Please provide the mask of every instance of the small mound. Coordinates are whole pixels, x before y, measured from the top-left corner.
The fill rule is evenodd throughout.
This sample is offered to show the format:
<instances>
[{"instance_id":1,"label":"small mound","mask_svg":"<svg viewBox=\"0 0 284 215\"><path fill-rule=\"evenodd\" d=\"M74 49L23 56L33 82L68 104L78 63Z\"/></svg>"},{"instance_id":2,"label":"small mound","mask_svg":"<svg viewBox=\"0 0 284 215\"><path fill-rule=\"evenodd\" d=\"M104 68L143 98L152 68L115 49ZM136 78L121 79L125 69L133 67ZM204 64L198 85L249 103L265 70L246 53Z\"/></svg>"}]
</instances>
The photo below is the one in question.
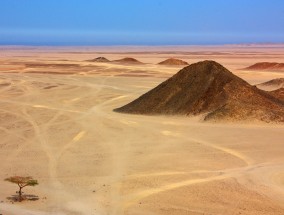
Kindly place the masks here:
<instances>
[{"instance_id":1,"label":"small mound","mask_svg":"<svg viewBox=\"0 0 284 215\"><path fill-rule=\"evenodd\" d=\"M265 82L259 85L270 86L279 86L279 88L284 87L284 78L276 78L278 79L273 79L269 81Z\"/></svg>"},{"instance_id":2,"label":"small mound","mask_svg":"<svg viewBox=\"0 0 284 215\"><path fill-rule=\"evenodd\" d=\"M97 58L89 60L86 61L90 62L110 62L107 58L103 57L97 57Z\"/></svg>"},{"instance_id":3,"label":"small mound","mask_svg":"<svg viewBox=\"0 0 284 215\"><path fill-rule=\"evenodd\" d=\"M181 70L175 75L135 100L124 106L116 109L113 111L133 114L156 115L182 115L189 116L200 115L204 116L204 120L219 121L243 121L284 122L284 103L268 93L249 84L229 71L221 65L213 61L203 61L186 67Z\"/></svg>"},{"instance_id":4,"label":"small mound","mask_svg":"<svg viewBox=\"0 0 284 215\"><path fill-rule=\"evenodd\" d=\"M123 58L118 60L114 60L113 62L121 63L132 64L141 64L143 63L134 58L126 57L127 58Z\"/></svg>"},{"instance_id":5,"label":"small mound","mask_svg":"<svg viewBox=\"0 0 284 215\"><path fill-rule=\"evenodd\" d=\"M265 90L269 91L278 89L283 87L284 89L284 78L276 78L278 79L273 79L269 81L256 85L259 89Z\"/></svg>"},{"instance_id":6,"label":"small mound","mask_svg":"<svg viewBox=\"0 0 284 215\"><path fill-rule=\"evenodd\" d=\"M284 63L265 62L260 62L258 63L257 63L248 67L247 67L242 70L265 70L276 71L280 71L284 70Z\"/></svg>"},{"instance_id":7,"label":"small mound","mask_svg":"<svg viewBox=\"0 0 284 215\"><path fill-rule=\"evenodd\" d=\"M169 58L169 59L163 61L157 64L162 65L189 65L187 62L182 60L173 58Z\"/></svg>"}]
</instances>

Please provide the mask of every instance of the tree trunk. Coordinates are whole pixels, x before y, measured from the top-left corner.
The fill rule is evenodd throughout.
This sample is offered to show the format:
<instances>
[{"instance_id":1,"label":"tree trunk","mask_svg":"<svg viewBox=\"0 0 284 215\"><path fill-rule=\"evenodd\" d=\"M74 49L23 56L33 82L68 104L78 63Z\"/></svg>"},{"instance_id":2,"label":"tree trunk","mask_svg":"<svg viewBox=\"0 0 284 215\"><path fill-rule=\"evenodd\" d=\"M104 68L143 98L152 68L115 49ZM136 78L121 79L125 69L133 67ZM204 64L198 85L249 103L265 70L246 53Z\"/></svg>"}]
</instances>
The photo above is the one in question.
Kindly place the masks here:
<instances>
[{"instance_id":1,"label":"tree trunk","mask_svg":"<svg viewBox=\"0 0 284 215\"><path fill-rule=\"evenodd\" d=\"M20 187L19 192L19 202L23 201L22 200L22 187Z\"/></svg>"}]
</instances>

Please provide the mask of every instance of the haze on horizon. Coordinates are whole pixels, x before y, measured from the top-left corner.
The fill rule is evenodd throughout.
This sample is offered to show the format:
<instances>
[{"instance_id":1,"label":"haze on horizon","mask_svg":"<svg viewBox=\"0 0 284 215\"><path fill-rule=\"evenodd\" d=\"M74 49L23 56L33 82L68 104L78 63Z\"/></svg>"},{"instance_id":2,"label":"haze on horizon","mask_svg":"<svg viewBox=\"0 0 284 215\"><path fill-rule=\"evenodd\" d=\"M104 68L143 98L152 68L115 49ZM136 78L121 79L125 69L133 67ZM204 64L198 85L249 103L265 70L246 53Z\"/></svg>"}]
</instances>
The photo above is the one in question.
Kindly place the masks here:
<instances>
[{"instance_id":1,"label":"haze on horizon","mask_svg":"<svg viewBox=\"0 0 284 215\"><path fill-rule=\"evenodd\" d=\"M247 43L284 43L284 1L280 0L220 0L216 1L208 0L193 1L183 0L152 0L134 1L128 0L120 1L112 0L98 1L84 0L80 1L72 0L64 0L58 1L54 0L44 1L31 0L27 1L11 0L1 1L0 26L0 45L7 45L180 45L203 44L224 44Z\"/></svg>"}]
</instances>

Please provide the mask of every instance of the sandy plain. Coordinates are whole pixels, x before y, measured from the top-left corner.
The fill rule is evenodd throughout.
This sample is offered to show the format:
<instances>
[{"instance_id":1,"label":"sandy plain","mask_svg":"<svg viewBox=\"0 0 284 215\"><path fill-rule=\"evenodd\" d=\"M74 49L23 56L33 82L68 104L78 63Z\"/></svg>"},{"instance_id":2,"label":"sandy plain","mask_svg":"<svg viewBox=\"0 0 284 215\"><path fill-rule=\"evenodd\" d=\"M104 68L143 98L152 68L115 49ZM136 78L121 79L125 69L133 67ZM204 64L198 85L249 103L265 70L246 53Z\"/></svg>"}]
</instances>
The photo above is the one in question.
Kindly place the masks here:
<instances>
[{"instance_id":1,"label":"sandy plain","mask_svg":"<svg viewBox=\"0 0 284 215\"><path fill-rule=\"evenodd\" d=\"M198 117L192 118L178 116L146 116L122 114L111 111L133 100L180 70L183 67L155 65L169 57L175 57L192 63L204 60L215 60L252 84L257 84L276 78L284 77L284 72L263 72L238 70L258 62L284 62L284 45L242 45L234 46L128 47L0 47L0 214L7 215L85 214L108 215L143 215L148 214L183 215L284 215L284 125L266 124L223 124L203 123ZM6 198L14 194L18 187L3 180L11 175L30 175L39 180L39 186L25 188L24 193L37 196L38 200L13 203ZM93 63L85 61L102 55L111 60L127 57L133 57L146 64L134 65L107 63Z\"/></svg>"}]
</instances>

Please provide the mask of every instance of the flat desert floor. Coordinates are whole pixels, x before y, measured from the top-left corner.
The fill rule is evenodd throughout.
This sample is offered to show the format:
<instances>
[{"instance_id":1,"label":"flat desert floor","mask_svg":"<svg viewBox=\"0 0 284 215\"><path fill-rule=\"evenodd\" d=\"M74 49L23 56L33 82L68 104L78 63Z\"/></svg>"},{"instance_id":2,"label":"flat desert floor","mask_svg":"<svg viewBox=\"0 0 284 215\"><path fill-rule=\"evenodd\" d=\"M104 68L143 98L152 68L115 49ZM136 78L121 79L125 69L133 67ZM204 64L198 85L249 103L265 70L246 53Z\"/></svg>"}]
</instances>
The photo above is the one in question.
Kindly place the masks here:
<instances>
[{"instance_id":1,"label":"flat desert floor","mask_svg":"<svg viewBox=\"0 0 284 215\"><path fill-rule=\"evenodd\" d=\"M284 125L266 124L236 124L204 123L197 117L192 118L177 116L146 116L115 113L112 110L133 100L179 71L183 67L155 65L169 57L176 57L192 63L207 59L215 60L253 85L284 76L284 72L263 72L238 70L258 62L284 62L284 46L263 45L255 46L121 47L0 47L0 215L45 215L49 214L124 215L277 215L284 215ZM38 186L24 188L25 195L31 196L34 201L14 202L8 199L17 192L17 186L3 180L12 175L32 176L40 182ZM85 61L102 55L111 60L127 57L133 57L145 63L141 65L110 63L95 63Z\"/></svg>"}]
</instances>

